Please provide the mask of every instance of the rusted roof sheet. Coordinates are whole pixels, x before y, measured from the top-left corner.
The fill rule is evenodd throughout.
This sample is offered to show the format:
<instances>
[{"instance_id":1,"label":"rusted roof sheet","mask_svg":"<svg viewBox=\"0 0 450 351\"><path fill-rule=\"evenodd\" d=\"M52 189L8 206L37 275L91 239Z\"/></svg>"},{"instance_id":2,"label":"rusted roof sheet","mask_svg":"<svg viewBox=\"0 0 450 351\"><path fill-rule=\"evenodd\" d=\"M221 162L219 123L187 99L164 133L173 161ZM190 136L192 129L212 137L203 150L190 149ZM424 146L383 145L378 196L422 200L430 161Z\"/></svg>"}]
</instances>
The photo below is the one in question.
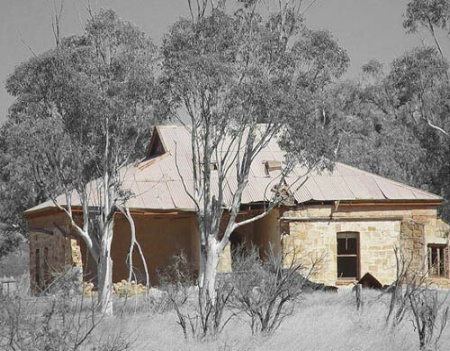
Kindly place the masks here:
<instances>
[{"instance_id":1,"label":"rusted roof sheet","mask_svg":"<svg viewBox=\"0 0 450 351\"><path fill-rule=\"evenodd\" d=\"M191 212L194 208L194 204L188 193L193 194L193 174L191 156L191 135L185 127L179 126L160 126L154 129L159 135L166 148L166 153L156 157L144 160L137 165L130 165L119 171L123 181L123 188L130 191L133 195L127 203L130 208L146 210L186 210ZM338 200L359 201L405 201L419 200L426 201L442 201L441 197L358 169L341 163L336 163L333 171L309 172L300 166L296 167L285 180L296 200L301 203L308 201L333 201ZM275 170L268 173L265 168L265 161L283 161L284 153L279 147L276 140L272 140L256 157L252 165L249 176L248 184L243 193L242 203L262 202L273 196L272 187L280 182L280 171ZM233 194L238 187L233 168L225 182L224 205L230 206ZM29 213L54 206L51 200L25 211ZM97 204L100 195L93 181L91 185L93 207ZM212 192L216 194L218 190L217 179L212 172ZM72 202L75 207L80 204L78 197L73 195ZM58 203L65 205L64 196L59 196Z\"/></svg>"}]
</instances>

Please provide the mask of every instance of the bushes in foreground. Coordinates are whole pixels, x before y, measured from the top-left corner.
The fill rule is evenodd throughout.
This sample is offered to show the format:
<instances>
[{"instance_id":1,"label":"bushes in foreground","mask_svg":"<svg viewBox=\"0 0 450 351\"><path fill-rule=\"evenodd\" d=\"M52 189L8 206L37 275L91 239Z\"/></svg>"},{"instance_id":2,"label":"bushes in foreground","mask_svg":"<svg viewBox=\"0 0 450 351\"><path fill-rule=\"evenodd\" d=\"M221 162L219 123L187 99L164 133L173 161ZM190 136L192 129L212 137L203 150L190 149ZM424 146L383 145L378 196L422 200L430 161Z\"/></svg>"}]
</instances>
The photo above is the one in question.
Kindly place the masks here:
<instances>
[{"instance_id":1,"label":"bushes in foreground","mask_svg":"<svg viewBox=\"0 0 450 351\"><path fill-rule=\"evenodd\" d=\"M51 289L51 293L37 297L30 297L26 288L22 287L13 293L0 295L0 350L11 351L34 351L38 350L55 351L74 351L78 350L117 351L130 350L131 343L126 335L115 329L103 334L98 334L98 329L103 323L104 318L96 309L96 300L92 298L85 298L82 294L74 295L71 291Z\"/></svg>"},{"instance_id":2,"label":"bushes in foreground","mask_svg":"<svg viewBox=\"0 0 450 351\"><path fill-rule=\"evenodd\" d=\"M362 295L364 308L357 310L355 296L350 293L306 295L321 286L313 285L308 279L314 268L306 270L296 259L287 267L282 264L284 258L271 254L267 261L261 261L255 249L243 253L233 267L233 272L221 275L218 281L215 301L209 301L206 310L199 310L195 271L188 266L186 258L182 254L174 258L172 265L160 275L161 289L152 289L148 295L116 299L116 316L106 319L96 311L95 300L71 293L69 289L51 290L52 294L31 299L28 295L1 296L0 301L0 350L53 350L58 351L85 350L110 351L148 349L149 338L188 339L195 350L211 343L218 349L231 350L243 348L239 340L230 344L231 339L222 336L230 335L250 339L250 333L245 334L242 327L246 326L252 335L271 335L271 340L299 338L298 342L307 344L308 333L321 333L320 345L336 346L328 338L337 337L333 333L343 328L342 335L348 335L340 343L341 347L354 343L364 345L356 349L369 350L376 345L398 350L400 335L421 350L436 350L450 340L447 326L449 317L448 294L435 290L424 284L425 280L409 272L408 266L403 261L397 281L388 292L364 291ZM168 349L179 349L182 342L172 344L172 339ZM359 336L363 340L369 336L378 340L373 342L356 340ZM176 321L181 328L178 332L170 330ZM382 342L377 339L380 333L387 339ZM140 337L136 330L147 329ZM314 314L307 315L315 308L320 310ZM286 329L295 335L286 335ZM416 343L418 334L420 343Z\"/></svg>"},{"instance_id":3,"label":"bushes in foreground","mask_svg":"<svg viewBox=\"0 0 450 351\"><path fill-rule=\"evenodd\" d=\"M170 273L166 272L164 288L170 304L175 310L185 338L201 339L207 336L214 336L223 331L233 317L251 328L252 334L271 334L277 330L286 319L294 313L305 293L320 287L313 284L308 280L310 274L314 271L315 265L307 271L295 258L287 268L283 263L285 258L271 253L266 261L260 261L258 250L251 250L243 253L233 267L233 272L221 275L217 287L215 301L209 301L206 311L201 311L195 297L199 295L192 287L195 279L186 268L187 264L181 255L170 268ZM382 307L376 306L376 313L385 321L383 333L396 333L407 324L413 326L413 333L418 336L420 350L437 350L448 323L449 316L448 293L442 293L426 285L426 275L412 272L405 261L399 260L399 276L388 292L373 292L379 296L376 300L384 301ZM372 308L370 303L365 305L365 309ZM355 309L355 315L362 314ZM174 279L177 283L173 284Z\"/></svg>"},{"instance_id":4,"label":"bushes in foreground","mask_svg":"<svg viewBox=\"0 0 450 351\"><path fill-rule=\"evenodd\" d=\"M232 272L220 275L217 283L214 301L207 301L206 310L201 310L197 299L199 291L192 288L195 284L195 276L183 254L175 257L172 264L164 272L160 273L160 281L168 299L177 314L179 324L183 331L184 337L203 338L207 336L213 336L221 332L232 318L238 318L250 327L252 334L262 333L267 334L273 333L289 315L293 314L296 303L304 292L306 285L310 289L308 278L315 269L317 261L307 270L295 254L290 253L291 260L289 265L285 266L285 255L276 255L271 249L266 260L261 260L259 251L256 247L249 250L240 249L235 253Z\"/></svg>"}]
</instances>

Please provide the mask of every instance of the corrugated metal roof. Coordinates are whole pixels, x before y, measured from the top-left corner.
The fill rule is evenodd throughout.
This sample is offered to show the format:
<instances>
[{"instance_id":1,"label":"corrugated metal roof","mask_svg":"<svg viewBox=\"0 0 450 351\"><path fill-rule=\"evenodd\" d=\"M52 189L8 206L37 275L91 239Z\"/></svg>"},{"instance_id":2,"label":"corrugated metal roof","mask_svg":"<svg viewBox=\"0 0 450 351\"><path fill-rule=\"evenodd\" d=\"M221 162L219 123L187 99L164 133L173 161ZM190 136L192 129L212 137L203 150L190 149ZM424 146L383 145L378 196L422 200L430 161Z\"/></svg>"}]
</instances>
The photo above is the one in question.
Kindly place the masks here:
<instances>
[{"instance_id":1,"label":"corrugated metal roof","mask_svg":"<svg viewBox=\"0 0 450 351\"><path fill-rule=\"evenodd\" d=\"M123 178L123 188L134 194L128 202L128 206L135 209L162 210L194 210L194 205L186 190L193 193L193 179L190 143L191 139L190 132L183 126L158 126L156 130L167 149L167 153L160 156L142 161L138 166L130 165L122 169L120 173ZM394 201L407 200L440 201L441 197L358 169L341 163L336 163L333 171L313 172L309 172L298 165L285 180L298 202L315 201L356 200L377 201L390 200ZM247 186L243 193L242 203L263 202L273 195L271 190L274 185L278 184L280 171L273 171L268 174L265 168L265 161L282 161L284 153L279 147L276 141L272 140L256 157L252 165ZM237 188L237 183L234 169L231 169L229 178L225 182L224 204L230 206L232 199L232 195ZM53 206L51 200L25 211L28 213ZM212 191L216 194L218 190L217 181L213 171L212 182ZM92 199L100 197L93 181L91 185ZM74 194L72 201L74 206L79 205L79 198ZM58 203L65 204L64 196L59 196ZM299 188L305 178L306 182ZM94 205L99 201L94 201Z\"/></svg>"}]
</instances>

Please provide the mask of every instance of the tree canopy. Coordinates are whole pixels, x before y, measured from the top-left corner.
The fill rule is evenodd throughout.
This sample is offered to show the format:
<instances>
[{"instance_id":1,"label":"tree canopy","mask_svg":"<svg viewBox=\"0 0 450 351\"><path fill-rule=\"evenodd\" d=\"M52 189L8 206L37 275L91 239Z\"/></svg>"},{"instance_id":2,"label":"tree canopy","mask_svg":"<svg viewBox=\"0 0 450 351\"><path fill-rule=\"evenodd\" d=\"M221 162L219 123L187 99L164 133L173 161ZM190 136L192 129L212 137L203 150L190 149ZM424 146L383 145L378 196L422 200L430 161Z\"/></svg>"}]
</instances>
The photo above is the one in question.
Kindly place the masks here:
<instances>
[{"instance_id":1,"label":"tree canopy","mask_svg":"<svg viewBox=\"0 0 450 351\"><path fill-rule=\"evenodd\" d=\"M61 183L75 188L101 175L105 167L121 165L142 155L154 121L153 104L156 95L155 68L156 48L139 29L127 22L121 21L113 11L106 10L89 20L84 34L61 39L58 46L19 65L7 80L6 89L16 100L9 110L9 118L2 127L0 135L2 151L2 176L4 184L11 184L13 189L6 186L2 196L15 196L21 192L25 198L19 202L1 201L7 208L1 213L5 221L18 222L22 211L28 207L42 201L50 192L54 195L61 191ZM109 135L108 160L103 160L106 131L106 127ZM56 166L60 171L52 172Z\"/></svg>"},{"instance_id":2,"label":"tree canopy","mask_svg":"<svg viewBox=\"0 0 450 351\"><path fill-rule=\"evenodd\" d=\"M349 58L327 31L311 31L305 27L298 7L300 2L284 2L276 12L263 16L258 11L259 1L245 2L235 13L228 13L222 3L215 6L211 1L212 11L203 11L198 0L200 10L189 18L183 18L176 22L164 38L161 50L163 57L161 83L166 89L165 98L171 114L180 120L178 113L181 108L188 112L186 126L191 133L193 177L193 189L186 183L187 192L194 201L197 213L200 247L200 276L201 308L206 309L208 304L215 301L215 278L219 256L227 245L234 230L267 214L276 201L268 199L269 205L261 215L245 220L237 220L241 205L241 198L248 179L251 165L260 151L274 138L279 136L282 146L292 155L287 160L294 160L312 168L333 156L332 134L328 133L328 123L324 122L323 106L326 90L332 82L343 74L348 66ZM235 184L231 205L225 208L223 198L227 183ZM207 315L204 309L202 315Z\"/></svg>"},{"instance_id":3,"label":"tree canopy","mask_svg":"<svg viewBox=\"0 0 450 351\"><path fill-rule=\"evenodd\" d=\"M122 20L111 10L103 10L88 20L84 34L57 40L56 47L19 65L8 79L6 85L8 92L17 98L10 110L10 117L0 132L7 157L26 166L15 169L10 166L3 170L3 178L17 186L10 194L26 194L30 203L13 202L16 213L11 213L13 222L26 206L46 198L51 198L59 209L66 214L71 230L83 239L98 265L99 304L103 313L111 313L112 261L110 255L113 232L114 216L119 206L124 206L128 195L121 188L120 168L130 162L142 157L145 145L149 139L152 125L156 120L153 113L158 90L155 80L156 48L138 28ZM75 221L72 211L71 200L74 193L78 195L83 213L81 225ZM62 207L55 198L62 192L67 199ZM98 194L94 205L90 194L93 186ZM22 186L19 179L27 179ZM88 185L95 179L95 184Z\"/></svg>"}]
</instances>

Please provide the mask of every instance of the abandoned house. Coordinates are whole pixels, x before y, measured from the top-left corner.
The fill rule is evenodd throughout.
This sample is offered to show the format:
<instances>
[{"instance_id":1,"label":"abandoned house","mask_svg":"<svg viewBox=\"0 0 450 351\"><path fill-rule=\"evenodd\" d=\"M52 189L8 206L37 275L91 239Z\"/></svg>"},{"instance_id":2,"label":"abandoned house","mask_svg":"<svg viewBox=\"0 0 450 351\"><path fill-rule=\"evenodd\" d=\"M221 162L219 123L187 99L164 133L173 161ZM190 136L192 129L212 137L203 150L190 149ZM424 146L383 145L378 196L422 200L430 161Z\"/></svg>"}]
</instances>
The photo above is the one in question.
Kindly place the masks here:
<instances>
[{"instance_id":1,"label":"abandoned house","mask_svg":"<svg viewBox=\"0 0 450 351\"><path fill-rule=\"evenodd\" d=\"M233 252L236 245L258 245L262 256L271 247L288 253L292 249L301 254L305 264L320 257L318 268L311 279L329 285L352 284L368 272L383 284L390 284L395 280L396 270L395 248L400 248L413 258L412 267L423 270L444 284L449 278L448 226L437 217L437 210L443 201L441 197L337 162L332 172L311 173L306 177L302 167L296 167L286 179L288 184L301 178L304 183L292 193L292 201L285 202L274 209L265 217L236 230L220 259L218 271L231 271L233 264ZM130 190L133 195L127 203L135 222L137 239L141 246L149 269L151 284L157 284L157 272L167 266L175 255L182 251L194 268L199 266L199 243L194 206L184 187L192 183L190 132L183 126L160 126L155 128L145 160L136 165L129 165L124 172L123 188ZM30 270L32 285L35 290L43 289L52 279L53 273L62 272L68 266L82 266L85 281L95 281L95 267L81 239L64 233L70 232L65 216L50 200L24 212L30 231ZM240 219L261 213L268 189L279 179L280 167L284 154L273 139L253 162L248 183L243 195ZM117 283L128 276L127 257L130 241L129 224L120 212L115 217L112 251L113 267L113 281ZM143 267L138 255L133 259L138 281L143 279ZM227 186L229 195L236 186L233 179L228 179ZM77 204L73 203L73 211L77 212Z\"/></svg>"}]
</instances>

